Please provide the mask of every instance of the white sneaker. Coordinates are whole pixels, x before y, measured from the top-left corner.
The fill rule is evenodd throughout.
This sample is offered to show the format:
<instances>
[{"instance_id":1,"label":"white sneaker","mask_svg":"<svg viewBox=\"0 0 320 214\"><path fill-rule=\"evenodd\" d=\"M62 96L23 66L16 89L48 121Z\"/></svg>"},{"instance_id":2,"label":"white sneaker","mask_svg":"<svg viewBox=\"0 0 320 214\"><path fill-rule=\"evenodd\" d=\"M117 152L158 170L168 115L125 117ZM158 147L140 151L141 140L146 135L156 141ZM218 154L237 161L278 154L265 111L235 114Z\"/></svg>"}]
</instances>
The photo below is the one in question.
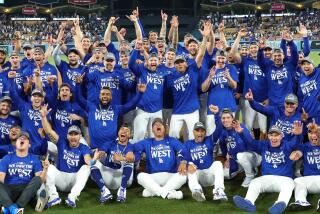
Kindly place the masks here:
<instances>
[{"instance_id":1,"label":"white sneaker","mask_svg":"<svg viewBox=\"0 0 320 214\"><path fill-rule=\"evenodd\" d=\"M205 201L206 200L205 195L204 195L202 190L195 190L192 192L192 196L196 201L201 202Z\"/></svg>"},{"instance_id":2,"label":"white sneaker","mask_svg":"<svg viewBox=\"0 0 320 214\"><path fill-rule=\"evenodd\" d=\"M242 182L241 186L245 188L248 188L251 182L254 178L255 177L245 177L244 181Z\"/></svg>"},{"instance_id":3,"label":"white sneaker","mask_svg":"<svg viewBox=\"0 0 320 214\"><path fill-rule=\"evenodd\" d=\"M145 197L152 197L156 195L154 194L150 191L146 189L144 189L142 193L142 196Z\"/></svg>"},{"instance_id":4,"label":"white sneaker","mask_svg":"<svg viewBox=\"0 0 320 214\"><path fill-rule=\"evenodd\" d=\"M118 190L117 194L117 198L116 201L122 203L126 201L126 188L124 188L120 187Z\"/></svg>"},{"instance_id":5,"label":"white sneaker","mask_svg":"<svg viewBox=\"0 0 320 214\"><path fill-rule=\"evenodd\" d=\"M213 193L213 200L218 200L227 201L228 199L223 189L222 188L218 188L214 190Z\"/></svg>"},{"instance_id":6,"label":"white sneaker","mask_svg":"<svg viewBox=\"0 0 320 214\"><path fill-rule=\"evenodd\" d=\"M61 203L61 198L57 195L51 195L49 198L48 202L47 203L46 208L49 208L53 206L57 205Z\"/></svg>"},{"instance_id":7,"label":"white sneaker","mask_svg":"<svg viewBox=\"0 0 320 214\"><path fill-rule=\"evenodd\" d=\"M305 201L302 201L298 200L294 202L289 205L289 208L292 210L297 211L301 211L306 210L311 208L311 204L309 202Z\"/></svg>"},{"instance_id":8,"label":"white sneaker","mask_svg":"<svg viewBox=\"0 0 320 214\"><path fill-rule=\"evenodd\" d=\"M178 191L173 190L169 191L169 192L166 198L169 199L175 199L179 200L183 199L183 195L182 191Z\"/></svg>"},{"instance_id":9,"label":"white sneaker","mask_svg":"<svg viewBox=\"0 0 320 214\"><path fill-rule=\"evenodd\" d=\"M42 212L45 207L47 203L49 198L47 193L46 189L42 189L39 194L38 196L37 203L35 209L36 212Z\"/></svg>"}]
</instances>

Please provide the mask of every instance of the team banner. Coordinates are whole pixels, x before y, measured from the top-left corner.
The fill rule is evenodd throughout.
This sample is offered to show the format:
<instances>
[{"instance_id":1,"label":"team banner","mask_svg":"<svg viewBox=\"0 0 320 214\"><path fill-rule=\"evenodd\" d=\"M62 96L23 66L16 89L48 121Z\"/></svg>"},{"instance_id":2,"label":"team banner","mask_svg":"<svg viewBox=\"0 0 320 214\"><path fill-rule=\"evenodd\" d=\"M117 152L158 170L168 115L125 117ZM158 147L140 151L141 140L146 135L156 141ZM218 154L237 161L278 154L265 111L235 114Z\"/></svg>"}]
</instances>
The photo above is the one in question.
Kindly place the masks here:
<instances>
[{"instance_id":1,"label":"team banner","mask_svg":"<svg viewBox=\"0 0 320 214\"><path fill-rule=\"evenodd\" d=\"M97 2L97 0L68 0L69 5L70 4L79 5L89 5L96 4Z\"/></svg>"},{"instance_id":2,"label":"team banner","mask_svg":"<svg viewBox=\"0 0 320 214\"><path fill-rule=\"evenodd\" d=\"M28 7L26 8L22 8L22 14L28 15L32 15L36 14L36 9L34 8Z\"/></svg>"}]
</instances>

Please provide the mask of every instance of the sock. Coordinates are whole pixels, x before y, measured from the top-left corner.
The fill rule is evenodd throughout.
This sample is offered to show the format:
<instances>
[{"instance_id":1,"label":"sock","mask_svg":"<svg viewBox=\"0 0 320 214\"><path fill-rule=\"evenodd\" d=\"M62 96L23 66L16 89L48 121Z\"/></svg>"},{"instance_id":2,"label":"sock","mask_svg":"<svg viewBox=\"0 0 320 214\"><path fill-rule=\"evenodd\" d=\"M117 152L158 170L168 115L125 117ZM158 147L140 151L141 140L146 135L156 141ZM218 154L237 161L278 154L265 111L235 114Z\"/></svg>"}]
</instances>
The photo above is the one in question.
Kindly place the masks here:
<instances>
[{"instance_id":1,"label":"sock","mask_svg":"<svg viewBox=\"0 0 320 214\"><path fill-rule=\"evenodd\" d=\"M102 190L102 189L105 185L105 184L100 171L98 168L94 167L92 167L91 170L91 176L92 180L96 183L100 190Z\"/></svg>"},{"instance_id":2,"label":"sock","mask_svg":"<svg viewBox=\"0 0 320 214\"><path fill-rule=\"evenodd\" d=\"M13 204L7 208L10 210L10 213L15 213L15 209L19 208L18 207L16 204Z\"/></svg>"},{"instance_id":3,"label":"sock","mask_svg":"<svg viewBox=\"0 0 320 214\"><path fill-rule=\"evenodd\" d=\"M253 129L254 136L255 140L259 140L260 138L260 128L256 129Z\"/></svg>"},{"instance_id":4,"label":"sock","mask_svg":"<svg viewBox=\"0 0 320 214\"><path fill-rule=\"evenodd\" d=\"M131 175L133 170L133 164L130 164L126 163L123 168L123 172L122 177L121 186L122 188L126 188L127 187L127 183L130 178Z\"/></svg>"}]
</instances>

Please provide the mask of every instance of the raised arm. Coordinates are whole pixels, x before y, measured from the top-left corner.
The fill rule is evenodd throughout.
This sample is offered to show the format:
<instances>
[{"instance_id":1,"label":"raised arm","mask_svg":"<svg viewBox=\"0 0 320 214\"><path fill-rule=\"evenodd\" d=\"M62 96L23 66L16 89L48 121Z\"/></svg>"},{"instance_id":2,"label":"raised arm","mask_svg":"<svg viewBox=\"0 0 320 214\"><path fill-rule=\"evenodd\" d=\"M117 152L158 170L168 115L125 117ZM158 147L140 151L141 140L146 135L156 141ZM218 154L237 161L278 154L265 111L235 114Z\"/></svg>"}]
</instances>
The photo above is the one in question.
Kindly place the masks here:
<instances>
[{"instance_id":1,"label":"raised arm","mask_svg":"<svg viewBox=\"0 0 320 214\"><path fill-rule=\"evenodd\" d=\"M178 41L179 43L178 27L179 25L178 16L172 16L171 24L171 28L169 29L172 29L172 40L168 39L171 41L173 48L175 48L177 51ZM169 39L169 34L168 37ZM170 35L170 32L169 33Z\"/></svg>"},{"instance_id":2,"label":"raised arm","mask_svg":"<svg viewBox=\"0 0 320 214\"><path fill-rule=\"evenodd\" d=\"M215 35L212 27L211 26L211 31L209 36L208 39L207 50L210 56L211 55L213 54L213 50L215 46Z\"/></svg>"},{"instance_id":3,"label":"raised arm","mask_svg":"<svg viewBox=\"0 0 320 214\"><path fill-rule=\"evenodd\" d=\"M60 44L57 44L52 53L52 56L54 59L56 66L60 66L61 63L61 59L59 55L58 54L58 53L60 49Z\"/></svg>"},{"instance_id":4,"label":"raised arm","mask_svg":"<svg viewBox=\"0 0 320 214\"><path fill-rule=\"evenodd\" d=\"M162 25L161 26L159 37L166 38L166 36L167 24L166 24L168 16L167 14L162 11L164 10L161 10Z\"/></svg>"},{"instance_id":5,"label":"raised arm","mask_svg":"<svg viewBox=\"0 0 320 214\"><path fill-rule=\"evenodd\" d=\"M307 57L310 53L311 49L310 51L310 46L308 36L308 32L306 27L302 24L300 24L298 32L301 36L302 34L303 40L303 51L304 57Z\"/></svg>"},{"instance_id":6,"label":"raised arm","mask_svg":"<svg viewBox=\"0 0 320 214\"><path fill-rule=\"evenodd\" d=\"M240 136L243 141L247 144L254 148L255 148L260 151L263 144L263 142L261 141L254 140L248 129L242 128L239 121L233 121L233 127L235 130Z\"/></svg>"},{"instance_id":7,"label":"raised arm","mask_svg":"<svg viewBox=\"0 0 320 214\"><path fill-rule=\"evenodd\" d=\"M195 61L197 65L198 68L200 68L202 64L202 60L203 60L206 49L207 43L207 41L211 33L212 28L212 24L208 21L204 23L204 29L202 30L199 29L203 37L202 41L199 48L199 51L196 57Z\"/></svg>"},{"instance_id":8,"label":"raised arm","mask_svg":"<svg viewBox=\"0 0 320 214\"><path fill-rule=\"evenodd\" d=\"M121 115L122 115L126 113L135 108L138 103L139 102L141 98L143 93L145 92L146 88L146 84L143 84L139 83L141 84L137 84L138 92L133 99L132 99L127 103L124 105L120 106L119 113Z\"/></svg>"},{"instance_id":9,"label":"raised arm","mask_svg":"<svg viewBox=\"0 0 320 214\"><path fill-rule=\"evenodd\" d=\"M52 142L56 144L57 143L59 139L59 135L53 130L47 118L47 116L50 110L48 110L48 105L44 105L43 107L42 105L40 112L42 120L41 119L43 128L44 129L50 140Z\"/></svg>"},{"instance_id":10,"label":"raised arm","mask_svg":"<svg viewBox=\"0 0 320 214\"><path fill-rule=\"evenodd\" d=\"M26 102L21 98L17 92L17 88L15 87L17 87L14 81L14 79L16 76L16 71L10 71L8 74L8 78L11 86L10 89L10 95L12 99L17 105L19 109L23 108L26 104Z\"/></svg>"},{"instance_id":11,"label":"raised arm","mask_svg":"<svg viewBox=\"0 0 320 214\"><path fill-rule=\"evenodd\" d=\"M17 53L19 53L21 48L21 36L20 31L16 31L14 34L15 38L15 42L14 51Z\"/></svg>"},{"instance_id":12,"label":"raised arm","mask_svg":"<svg viewBox=\"0 0 320 214\"><path fill-rule=\"evenodd\" d=\"M269 106L264 106L261 104L255 101L254 102L253 94L250 88L245 96L245 97L249 102L250 106L255 110L267 116L271 116L274 115L276 108L277 107Z\"/></svg>"},{"instance_id":13,"label":"raised arm","mask_svg":"<svg viewBox=\"0 0 320 214\"><path fill-rule=\"evenodd\" d=\"M220 40L222 44L224 49L225 49L229 46L228 45L225 35L224 30L225 29L224 22L221 22L218 27L219 34L220 36Z\"/></svg>"},{"instance_id":14,"label":"raised arm","mask_svg":"<svg viewBox=\"0 0 320 214\"><path fill-rule=\"evenodd\" d=\"M132 22L133 22L136 34L136 38L137 40L141 40L141 42L143 38L142 35L142 31L138 22L138 18L134 15L133 14L129 16L127 15L126 17Z\"/></svg>"},{"instance_id":15,"label":"raised arm","mask_svg":"<svg viewBox=\"0 0 320 214\"><path fill-rule=\"evenodd\" d=\"M209 74L205 81L202 83L201 88L202 92L207 92L209 90L212 78L214 77L216 72L215 67L214 65L210 70Z\"/></svg>"},{"instance_id":16,"label":"raised arm","mask_svg":"<svg viewBox=\"0 0 320 214\"><path fill-rule=\"evenodd\" d=\"M111 33L112 27L119 18L114 17L110 17L104 36L104 42L107 47L111 42Z\"/></svg>"},{"instance_id":17,"label":"raised arm","mask_svg":"<svg viewBox=\"0 0 320 214\"><path fill-rule=\"evenodd\" d=\"M114 24L112 27L112 32L115 33L118 43L120 43L123 39L124 41L124 38L120 33L118 30L118 29Z\"/></svg>"},{"instance_id":18,"label":"raised arm","mask_svg":"<svg viewBox=\"0 0 320 214\"><path fill-rule=\"evenodd\" d=\"M239 64L241 61L241 57L237 54L240 42L242 37L245 37L247 34L248 33L246 29L242 28L244 29L241 29L238 33L236 38L231 48L230 53L234 56L236 57L236 60Z\"/></svg>"}]
</instances>

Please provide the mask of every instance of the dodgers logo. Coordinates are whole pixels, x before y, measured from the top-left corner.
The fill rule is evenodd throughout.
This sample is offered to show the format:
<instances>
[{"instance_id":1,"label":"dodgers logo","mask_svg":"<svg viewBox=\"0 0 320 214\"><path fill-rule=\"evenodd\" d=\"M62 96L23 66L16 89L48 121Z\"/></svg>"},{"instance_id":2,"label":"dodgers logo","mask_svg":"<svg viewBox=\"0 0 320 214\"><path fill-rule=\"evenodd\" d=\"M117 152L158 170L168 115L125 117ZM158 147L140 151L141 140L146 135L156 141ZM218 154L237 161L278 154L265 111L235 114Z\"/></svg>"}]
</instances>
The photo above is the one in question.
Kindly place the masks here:
<instances>
[{"instance_id":1,"label":"dodgers logo","mask_svg":"<svg viewBox=\"0 0 320 214\"><path fill-rule=\"evenodd\" d=\"M161 144L160 145L154 146L151 147L151 157L153 158L157 158L159 159L159 163L163 163L164 162L162 158L169 158L171 157L170 152L171 154L171 150L170 146Z\"/></svg>"}]
</instances>

